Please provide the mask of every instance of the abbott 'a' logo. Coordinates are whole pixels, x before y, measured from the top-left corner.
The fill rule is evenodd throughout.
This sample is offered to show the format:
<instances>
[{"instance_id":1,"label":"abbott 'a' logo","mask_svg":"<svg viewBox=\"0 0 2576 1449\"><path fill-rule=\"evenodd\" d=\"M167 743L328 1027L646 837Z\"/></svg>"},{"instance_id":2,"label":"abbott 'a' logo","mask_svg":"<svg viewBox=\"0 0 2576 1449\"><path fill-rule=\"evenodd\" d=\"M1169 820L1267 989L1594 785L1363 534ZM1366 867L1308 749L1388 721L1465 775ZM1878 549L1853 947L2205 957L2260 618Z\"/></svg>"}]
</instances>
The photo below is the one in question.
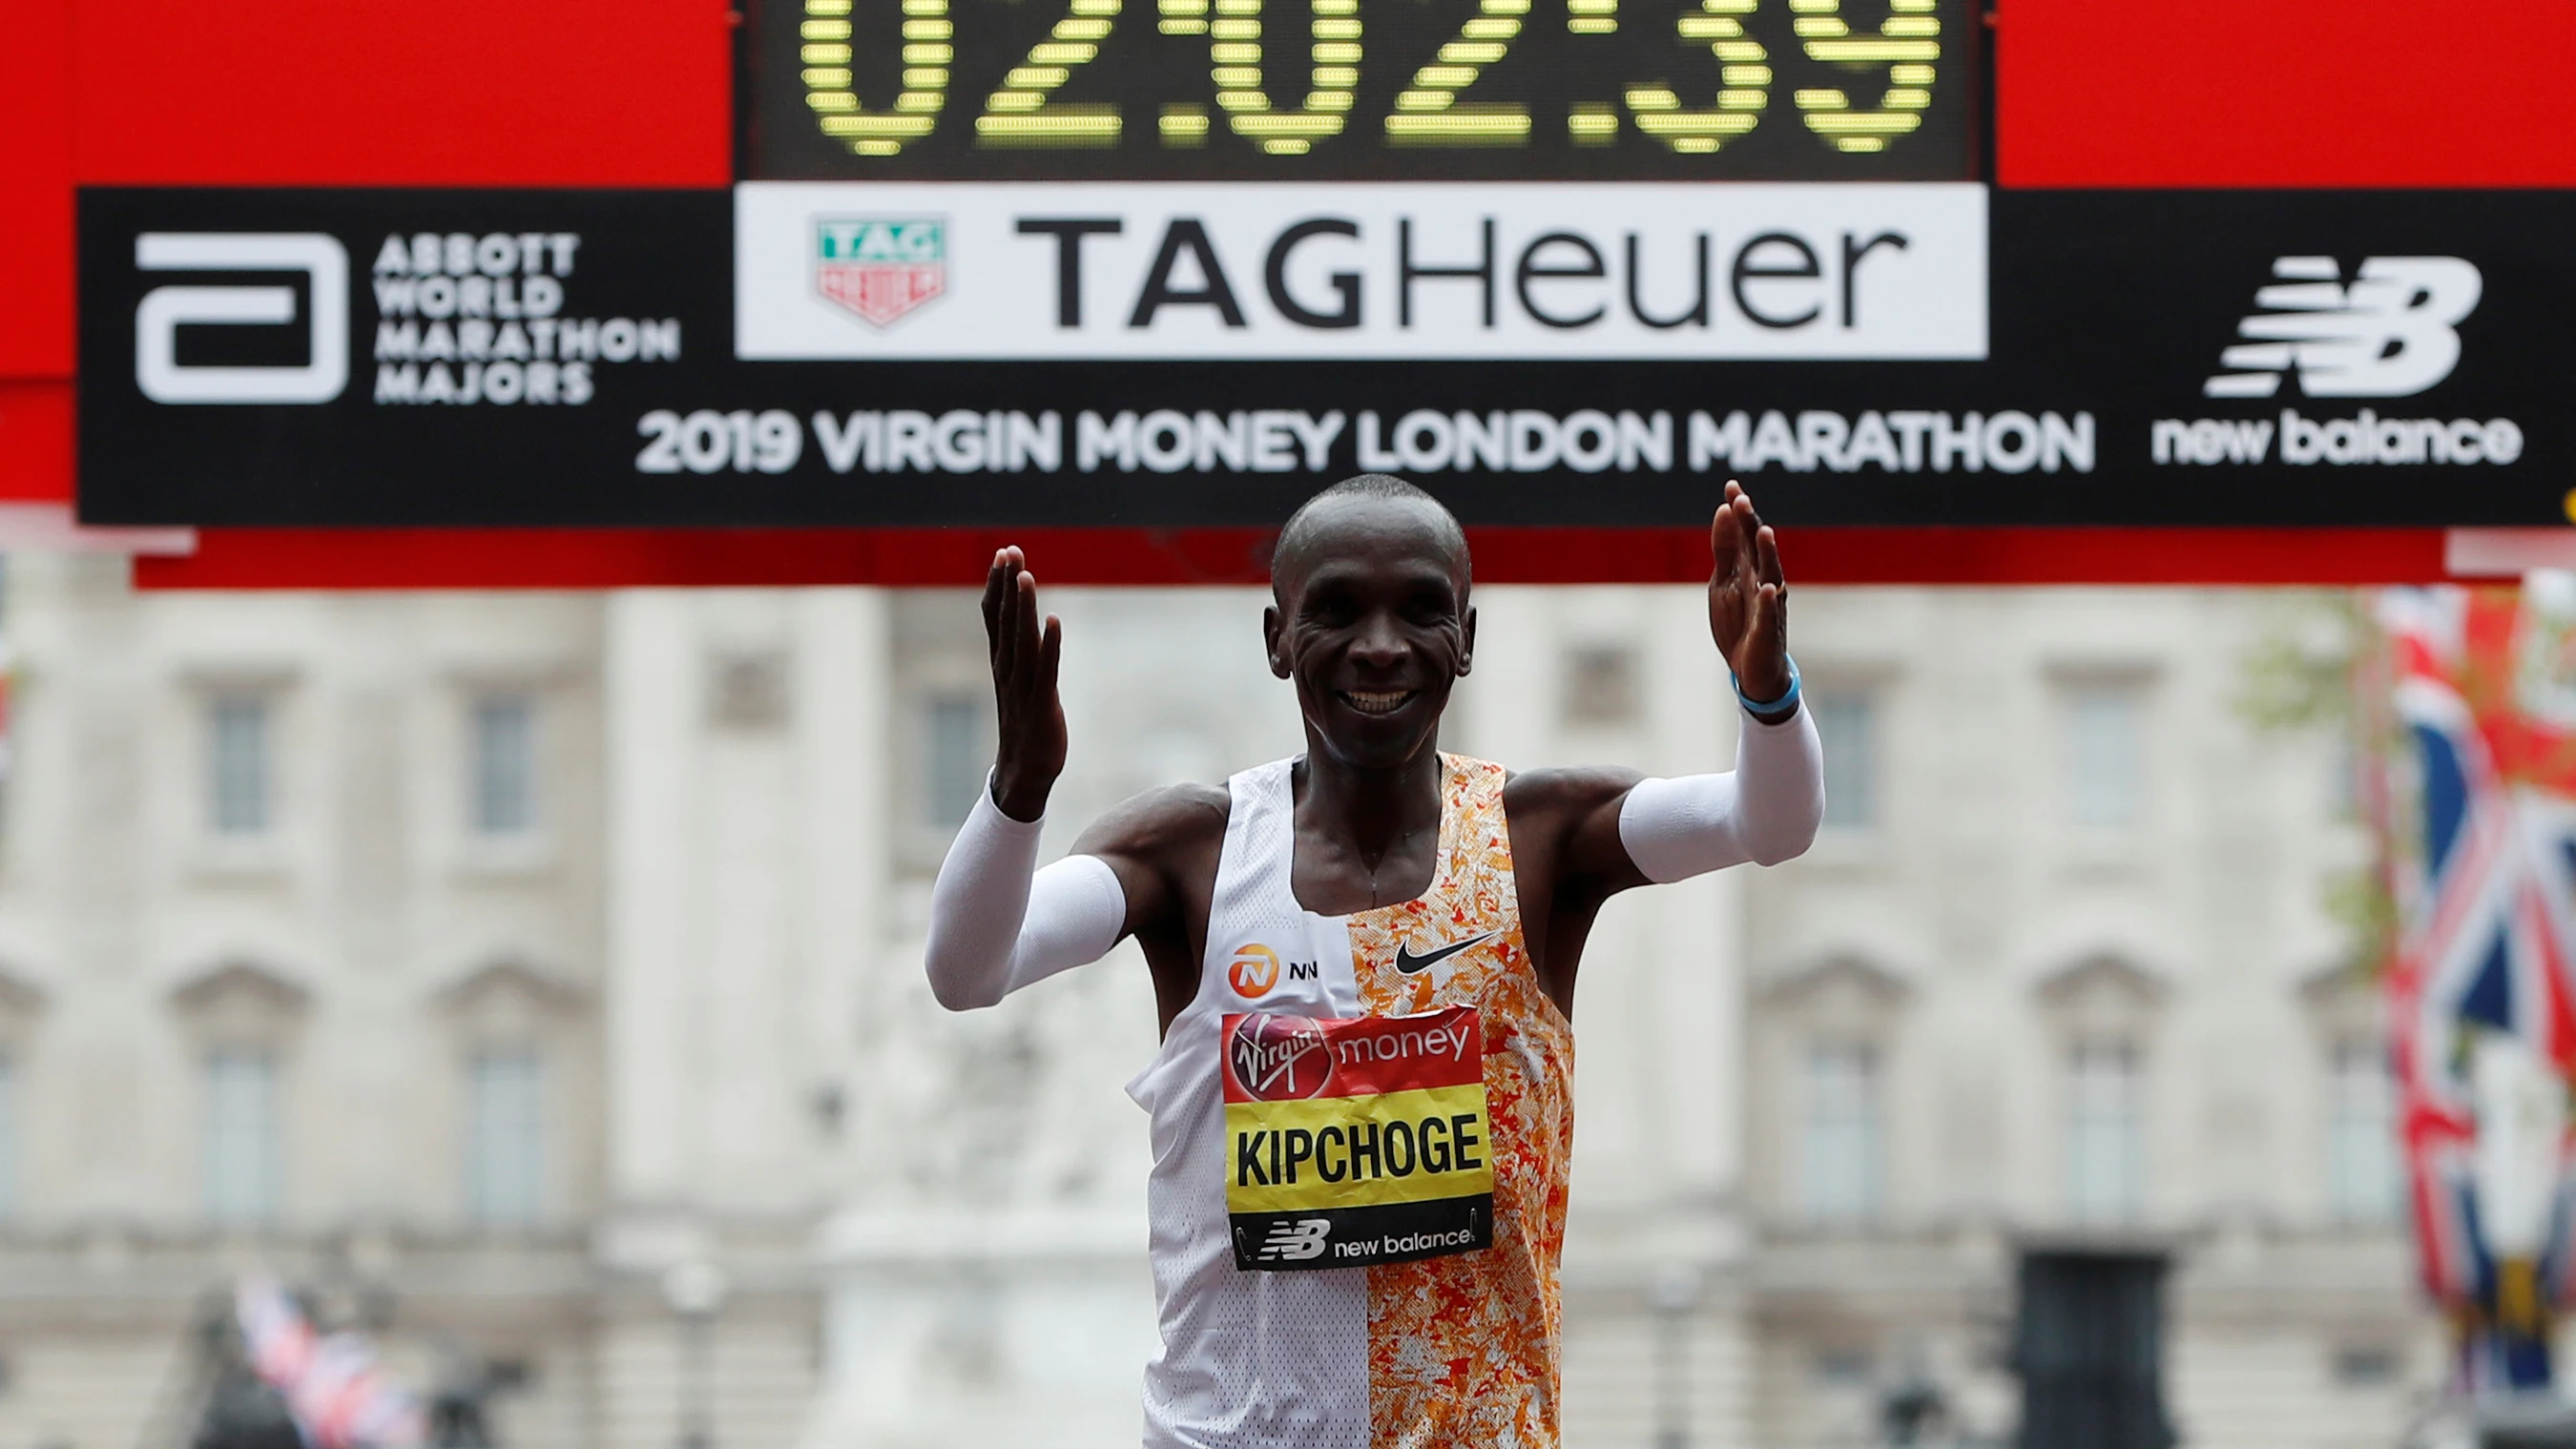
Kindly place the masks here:
<instances>
[{"instance_id":1,"label":"abbott 'a' logo","mask_svg":"<svg viewBox=\"0 0 2576 1449\"><path fill-rule=\"evenodd\" d=\"M2448 377L2458 361L2461 343L2454 328L2475 308L2482 294L2482 275L2472 263L2458 257L2373 257L2362 261L2355 280L2345 286L2336 259L2322 256L2284 256L2273 263L2275 282L2256 291L2256 305L2267 310L2241 320L2239 336L2254 340L2226 347L2220 361L2232 371L2207 378L2203 395L2215 398L2266 398L2276 395L2283 375L2295 369L2301 390L2310 397L2398 397L2422 392Z\"/></svg>"},{"instance_id":2,"label":"abbott 'a' logo","mask_svg":"<svg viewBox=\"0 0 2576 1449\"><path fill-rule=\"evenodd\" d=\"M296 289L273 283L160 286L146 293L136 309L135 377L143 396L161 404L320 404L339 397L348 379L348 254L338 239L323 233L144 233L137 236L135 262L140 271L304 273L308 279L307 362L281 365L184 365L178 360L177 335L182 326L275 326L296 321Z\"/></svg>"},{"instance_id":3,"label":"abbott 'a' logo","mask_svg":"<svg viewBox=\"0 0 2576 1449\"><path fill-rule=\"evenodd\" d=\"M1228 969L1229 983L1237 994L1248 999L1256 999L1266 994L1278 983L1281 973L1281 959L1274 949L1264 944L1249 943L1237 948Z\"/></svg>"}]
</instances>

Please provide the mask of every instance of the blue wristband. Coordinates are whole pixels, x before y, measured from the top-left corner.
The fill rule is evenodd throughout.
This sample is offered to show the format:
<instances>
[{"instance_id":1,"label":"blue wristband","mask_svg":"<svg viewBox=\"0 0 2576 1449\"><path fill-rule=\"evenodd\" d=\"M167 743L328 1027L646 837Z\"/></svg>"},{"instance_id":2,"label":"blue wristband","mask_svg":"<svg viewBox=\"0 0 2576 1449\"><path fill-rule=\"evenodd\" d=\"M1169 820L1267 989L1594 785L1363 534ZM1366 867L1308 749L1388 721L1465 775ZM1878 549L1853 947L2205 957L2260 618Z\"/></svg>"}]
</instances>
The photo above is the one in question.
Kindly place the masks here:
<instances>
[{"instance_id":1,"label":"blue wristband","mask_svg":"<svg viewBox=\"0 0 2576 1449\"><path fill-rule=\"evenodd\" d=\"M1757 717L1787 714L1799 702L1801 691L1801 678L1793 656L1786 659L1789 677L1788 689L1779 698L1765 702L1752 700L1743 693L1740 679L1735 680L1735 688L1740 703L1746 712Z\"/></svg>"}]
</instances>

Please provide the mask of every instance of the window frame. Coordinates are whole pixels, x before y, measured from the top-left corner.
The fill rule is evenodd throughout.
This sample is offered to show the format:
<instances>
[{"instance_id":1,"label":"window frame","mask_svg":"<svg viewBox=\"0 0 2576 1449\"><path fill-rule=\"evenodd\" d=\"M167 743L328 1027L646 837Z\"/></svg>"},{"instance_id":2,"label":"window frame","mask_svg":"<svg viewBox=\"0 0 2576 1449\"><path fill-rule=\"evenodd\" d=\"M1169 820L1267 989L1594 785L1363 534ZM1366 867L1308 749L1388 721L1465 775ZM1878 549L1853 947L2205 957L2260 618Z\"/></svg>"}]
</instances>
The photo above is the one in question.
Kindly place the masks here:
<instances>
[{"instance_id":1,"label":"window frame","mask_svg":"<svg viewBox=\"0 0 2576 1449\"><path fill-rule=\"evenodd\" d=\"M990 735L991 711L970 688L925 687L914 694L912 716L918 785L911 803L914 828L950 839L973 807L975 794L986 788L990 765L974 746ZM938 715L952 706L964 730L944 729ZM964 747L955 759L942 758L947 747L961 740ZM943 798L953 789L955 800Z\"/></svg>"},{"instance_id":2,"label":"window frame","mask_svg":"<svg viewBox=\"0 0 2576 1449\"><path fill-rule=\"evenodd\" d=\"M2403 1209L2402 1157L2394 1137L2397 1129L2394 1083L2383 1043L2364 1037L2345 1037L2330 1044L2327 1054L2326 1191L2329 1216L2338 1227L2383 1228L2397 1224ZM2355 1168L2347 1156L2348 1145L2367 1138L2372 1144L2365 1153L2376 1162L2377 1190L2365 1194L2350 1175ZM2366 1075L2374 1081L2374 1109L2363 1121L2346 1110L2354 1103L2350 1087L2355 1079Z\"/></svg>"},{"instance_id":3,"label":"window frame","mask_svg":"<svg viewBox=\"0 0 2576 1449\"><path fill-rule=\"evenodd\" d=\"M1887 690L1873 682L1832 680L1819 683L1810 698L1825 771L1825 813L1820 823L1820 833L1843 839L1867 839L1886 828L1884 706ZM1849 751L1839 750L1829 718L1851 708L1860 713L1859 795L1865 808L1859 818L1837 818L1837 802L1850 796L1847 777L1837 788L1835 759Z\"/></svg>"},{"instance_id":4,"label":"window frame","mask_svg":"<svg viewBox=\"0 0 2576 1449\"><path fill-rule=\"evenodd\" d=\"M2147 1073L2145 1052L2134 1034L2087 1032L2075 1036L2064 1046L2061 1064L2065 1104L2066 1200L2069 1219L2083 1227L2128 1227L2143 1221L2147 1212ZM2090 1169L2096 1161L2091 1128L2107 1122L2120 1128L2115 1144L2116 1200L2096 1200ZM2097 1111L2088 1083L2116 1080L2119 1098L2112 1112ZM2116 1073L2093 1075L2086 1071L2087 1061L2104 1056L2120 1063Z\"/></svg>"},{"instance_id":5,"label":"window frame","mask_svg":"<svg viewBox=\"0 0 2576 1449\"><path fill-rule=\"evenodd\" d=\"M551 1073L547 1069L547 1052L530 1042L491 1042L478 1045L467 1053L463 1073L462 1194L465 1219L480 1231L528 1230L544 1224L553 1198ZM495 1082L490 1069L505 1063L526 1069L515 1083ZM519 1093L516 1102L497 1102L496 1086ZM515 1121L496 1123L496 1108L515 1112Z\"/></svg>"},{"instance_id":6,"label":"window frame","mask_svg":"<svg viewBox=\"0 0 2576 1449\"><path fill-rule=\"evenodd\" d=\"M235 1042L211 1044L200 1053L200 1205L205 1219L220 1229L239 1231L275 1226L283 1214L285 1181L283 1131L283 1065L278 1051L264 1046ZM228 1116L227 1063L253 1064L259 1069L248 1076L257 1082L257 1119L246 1134ZM229 1146L247 1135L257 1158L244 1172L228 1159ZM236 1185L252 1185L237 1199L233 1196Z\"/></svg>"},{"instance_id":7,"label":"window frame","mask_svg":"<svg viewBox=\"0 0 2576 1449\"><path fill-rule=\"evenodd\" d=\"M275 691L256 687L218 687L205 690L198 705L200 830L207 839L229 848L257 848L273 842L280 833L282 811L278 743L279 709ZM231 767L242 762L227 721L255 722L254 750L246 759L253 776L249 798L257 818L241 825L232 824L231 806L238 804Z\"/></svg>"},{"instance_id":8,"label":"window frame","mask_svg":"<svg viewBox=\"0 0 2576 1449\"><path fill-rule=\"evenodd\" d=\"M1813 1227L1850 1229L1876 1224L1885 1210L1885 1056L1877 1041L1846 1035L1818 1035L1807 1039L1801 1058L1796 1160L1795 1206L1802 1221ZM1830 1203L1819 1189L1824 1170L1818 1148L1827 1131L1849 1134L1849 1142L1835 1144L1852 1153L1853 1183L1849 1199ZM1828 1084L1825 1064L1834 1057L1857 1063L1857 1070L1843 1074L1842 1082ZM1824 1094L1830 1084L1850 1094L1829 1122Z\"/></svg>"},{"instance_id":9,"label":"window frame","mask_svg":"<svg viewBox=\"0 0 2576 1449\"><path fill-rule=\"evenodd\" d=\"M541 838L544 821L544 708L534 688L498 685L473 689L466 702L465 743L465 832L478 843L500 846L523 845ZM494 718L504 710L518 714L516 767L517 822L496 824L489 807L496 796L495 786L502 771L492 747Z\"/></svg>"},{"instance_id":10,"label":"window frame","mask_svg":"<svg viewBox=\"0 0 2576 1449\"><path fill-rule=\"evenodd\" d=\"M2136 832L2147 824L2152 804L2150 694L2146 677L2122 673L2073 674L2059 679L2056 691L2059 748L2058 771L2059 818L2064 828L2087 835L2116 836ZM2124 758L2117 808L2098 815L2088 809L2088 801L2104 794L2087 757L2094 742L2086 726L2088 702L2115 702L2121 706L2127 737L2121 742Z\"/></svg>"},{"instance_id":11,"label":"window frame","mask_svg":"<svg viewBox=\"0 0 2576 1449\"><path fill-rule=\"evenodd\" d=\"M21 1054L12 1043L0 1039L0 1224L23 1218L23 1177L21 1169L25 1159L24 1112L25 1077Z\"/></svg>"}]
</instances>

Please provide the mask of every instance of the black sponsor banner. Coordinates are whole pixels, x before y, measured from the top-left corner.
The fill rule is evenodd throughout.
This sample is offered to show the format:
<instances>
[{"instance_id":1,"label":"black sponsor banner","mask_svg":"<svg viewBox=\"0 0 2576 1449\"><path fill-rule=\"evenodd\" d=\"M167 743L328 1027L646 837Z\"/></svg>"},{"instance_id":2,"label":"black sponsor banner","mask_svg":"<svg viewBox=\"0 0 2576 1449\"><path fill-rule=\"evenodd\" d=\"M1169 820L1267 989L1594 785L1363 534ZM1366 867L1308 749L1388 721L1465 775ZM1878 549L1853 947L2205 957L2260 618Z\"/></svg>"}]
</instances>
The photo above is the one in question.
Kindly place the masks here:
<instances>
[{"instance_id":1,"label":"black sponsor banner","mask_svg":"<svg viewBox=\"0 0 2576 1449\"><path fill-rule=\"evenodd\" d=\"M1414 476L1477 524L1626 526L1696 524L1722 478L1744 477L1784 524L2514 525L2563 522L2576 458L2564 396L2576 287L2559 252L2576 219L2571 193L1995 192L1989 210L1988 356L1982 361L1480 361L1468 335L1451 361L738 362L733 351L733 198L720 191L201 190L84 190L80 200L80 509L89 523L281 525L1217 525L1270 523L1322 483L1371 467ZM1494 286L1513 306L1509 257Z\"/></svg>"},{"instance_id":2,"label":"black sponsor banner","mask_svg":"<svg viewBox=\"0 0 2576 1449\"><path fill-rule=\"evenodd\" d=\"M1236 1268L1249 1271L1295 1271L1405 1262L1489 1248L1492 1241L1492 1196L1479 1196L1305 1211L1233 1214L1230 1218Z\"/></svg>"}]
</instances>

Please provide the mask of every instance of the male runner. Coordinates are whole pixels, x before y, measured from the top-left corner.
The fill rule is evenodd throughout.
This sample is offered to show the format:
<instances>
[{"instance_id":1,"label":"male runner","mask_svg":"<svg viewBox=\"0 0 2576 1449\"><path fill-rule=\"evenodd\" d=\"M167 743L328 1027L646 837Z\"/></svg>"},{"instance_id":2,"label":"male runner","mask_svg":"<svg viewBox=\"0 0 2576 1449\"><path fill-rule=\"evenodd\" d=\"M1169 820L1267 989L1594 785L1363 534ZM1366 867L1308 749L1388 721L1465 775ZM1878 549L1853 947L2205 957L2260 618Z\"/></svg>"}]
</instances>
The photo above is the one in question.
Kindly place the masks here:
<instances>
[{"instance_id":1,"label":"male runner","mask_svg":"<svg viewBox=\"0 0 2576 1449\"><path fill-rule=\"evenodd\" d=\"M1128 1091L1152 1115L1151 1238L1162 1343L1145 1376L1145 1442L1153 1449L1555 1449L1559 1439L1561 1250L1571 1143L1571 1002L1585 936L1610 894L1744 862L1777 863L1806 849L1823 810L1819 749L1786 648L1786 592L1774 536L1732 481L1712 523L1708 621L1745 705L1735 773L1658 781L1618 768L1508 772L1435 747L1453 680L1469 672L1476 629L1464 532L1429 494L1381 474L1327 488L1295 513L1277 541L1264 632L1271 670L1295 682L1307 752L1236 776L1224 786L1177 785L1138 796L1091 826L1064 861L1034 869L1041 820L1068 748L1056 683L1061 637L1015 547L995 555L983 600L999 707L998 763L934 887L927 971L943 1005L972 1009L1138 937L1155 980L1164 1044Z\"/></svg>"}]
</instances>

